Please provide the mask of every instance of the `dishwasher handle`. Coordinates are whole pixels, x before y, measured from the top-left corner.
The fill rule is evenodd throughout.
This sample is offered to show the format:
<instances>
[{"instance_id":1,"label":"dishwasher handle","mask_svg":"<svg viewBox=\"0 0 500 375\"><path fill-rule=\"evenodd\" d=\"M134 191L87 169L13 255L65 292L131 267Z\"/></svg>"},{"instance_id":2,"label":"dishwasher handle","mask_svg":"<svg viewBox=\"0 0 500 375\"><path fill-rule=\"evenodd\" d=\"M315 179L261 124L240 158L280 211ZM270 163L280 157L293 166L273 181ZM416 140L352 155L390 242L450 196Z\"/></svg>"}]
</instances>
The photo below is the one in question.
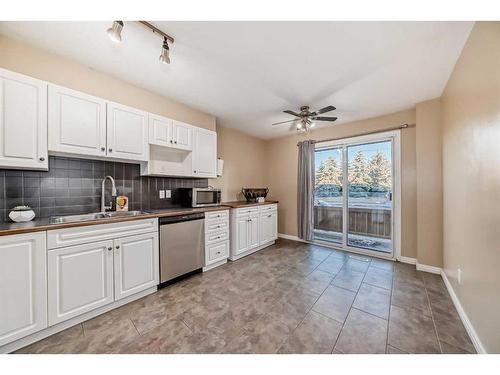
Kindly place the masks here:
<instances>
[{"instance_id":1,"label":"dishwasher handle","mask_svg":"<svg viewBox=\"0 0 500 375\"><path fill-rule=\"evenodd\" d=\"M189 214L177 216L167 217L160 217L159 219L159 223L160 225L171 224L189 221L196 220L201 220L205 218L205 214L203 213L195 213L193 214Z\"/></svg>"}]
</instances>

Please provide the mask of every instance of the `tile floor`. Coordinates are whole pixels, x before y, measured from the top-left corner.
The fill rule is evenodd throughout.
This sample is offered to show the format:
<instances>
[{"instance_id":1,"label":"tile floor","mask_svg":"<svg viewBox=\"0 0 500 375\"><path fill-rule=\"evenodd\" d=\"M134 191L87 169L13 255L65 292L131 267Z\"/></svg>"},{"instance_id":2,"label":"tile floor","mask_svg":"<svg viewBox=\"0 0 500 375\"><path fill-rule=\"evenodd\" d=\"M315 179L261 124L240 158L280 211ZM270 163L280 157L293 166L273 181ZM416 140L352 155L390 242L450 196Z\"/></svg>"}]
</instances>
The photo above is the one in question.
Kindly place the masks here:
<instances>
[{"instance_id":1,"label":"tile floor","mask_svg":"<svg viewBox=\"0 0 500 375\"><path fill-rule=\"evenodd\" d=\"M73 327L22 349L17 353L335 353L473 353L474 349L440 277L436 275L416 271L414 266L350 254L323 247L280 239L274 246L237 261L185 280L144 298Z\"/></svg>"}]
</instances>

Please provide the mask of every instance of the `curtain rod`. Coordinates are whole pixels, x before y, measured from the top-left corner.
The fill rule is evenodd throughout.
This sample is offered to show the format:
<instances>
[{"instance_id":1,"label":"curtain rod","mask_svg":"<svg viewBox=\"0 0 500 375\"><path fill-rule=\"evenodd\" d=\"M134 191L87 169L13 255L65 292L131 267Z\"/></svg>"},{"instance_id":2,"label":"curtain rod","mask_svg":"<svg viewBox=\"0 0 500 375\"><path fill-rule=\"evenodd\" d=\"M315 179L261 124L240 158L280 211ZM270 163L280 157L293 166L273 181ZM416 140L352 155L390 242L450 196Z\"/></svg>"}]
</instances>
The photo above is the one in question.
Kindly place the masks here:
<instances>
[{"instance_id":1,"label":"curtain rod","mask_svg":"<svg viewBox=\"0 0 500 375\"><path fill-rule=\"evenodd\" d=\"M393 130L398 130L410 128L416 126L416 124L408 124L407 123L394 127L388 128L372 131L365 132L353 135L346 136L342 137L333 138L322 140L316 141L312 141L314 144L344 139L354 137L368 135L385 132ZM296 144L298 146L300 142Z\"/></svg>"}]
</instances>

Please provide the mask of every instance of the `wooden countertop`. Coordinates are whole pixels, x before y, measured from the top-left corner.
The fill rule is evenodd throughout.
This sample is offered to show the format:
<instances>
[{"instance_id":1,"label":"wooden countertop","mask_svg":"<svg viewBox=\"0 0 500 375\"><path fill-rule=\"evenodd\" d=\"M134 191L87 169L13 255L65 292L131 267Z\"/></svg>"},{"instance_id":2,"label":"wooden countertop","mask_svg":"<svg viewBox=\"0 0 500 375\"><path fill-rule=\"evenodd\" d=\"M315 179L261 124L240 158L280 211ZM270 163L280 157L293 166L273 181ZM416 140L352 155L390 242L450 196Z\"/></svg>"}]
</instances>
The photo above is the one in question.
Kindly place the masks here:
<instances>
[{"instance_id":1,"label":"wooden countertop","mask_svg":"<svg viewBox=\"0 0 500 375\"><path fill-rule=\"evenodd\" d=\"M253 202L239 201L223 202L222 204L223 206L227 206L233 208L249 207L254 206L259 206L264 205L275 204L280 203L276 200L270 200L260 203Z\"/></svg>"},{"instance_id":2,"label":"wooden countertop","mask_svg":"<svg viewBox=\"0 0 500 375\"><path fill-rule=\"evenodd\" d=\"M84 221L69 223L61 223L51 224L48 218L44 218L36 219L32 221L24 223L4 222L0 224L0 236L19 234L51 230L100 224L104 224L152 218L179 216L194 213L200 213L204 212L226 210L231 207L217 206L214 207L194 208L177 208L160 210L151 210L140 215L124 217L117 217Z\"/></svg>"}]
</instances>

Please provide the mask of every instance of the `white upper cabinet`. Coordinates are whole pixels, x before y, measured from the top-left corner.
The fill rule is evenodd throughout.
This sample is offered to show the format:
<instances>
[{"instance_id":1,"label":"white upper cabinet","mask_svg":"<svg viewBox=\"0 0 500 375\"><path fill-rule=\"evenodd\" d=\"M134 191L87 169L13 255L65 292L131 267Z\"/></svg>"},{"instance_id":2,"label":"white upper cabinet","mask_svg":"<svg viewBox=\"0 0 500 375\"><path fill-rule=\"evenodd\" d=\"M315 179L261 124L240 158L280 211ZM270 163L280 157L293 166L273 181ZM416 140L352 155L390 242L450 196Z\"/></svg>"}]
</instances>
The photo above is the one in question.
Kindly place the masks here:
<instances>
[{"instance_id":1,"label":"white upper cabinet","mask_svg":"<svg viewBox=\"0 0 500 375\"><path fill-rule=\"evenodd\" d=\"M198 177L216 178L217 160L217 136L215 132L200 128L195 128L193 134L193 176Z\"/></svg>"},{"instance_id":2,"label":"white upper cabinet","mask_svg":"<svg viewBox=\"0 0 500 375\"><path fill-rule=\"evenodd\" d=\"M46 267L46 245L45 232L41 233L32 233L0 237L0 346L38 331L47 327L47 290Z\"/></svg>"},{"instance_id":3,"label":"white upper cabinet","mask_svg":"<svg viewBox=\"0 0 500 375\"><path fill-rule=\"evenodd\" d=\"M173 147L179 149L191 151L193 148L192 143L192 139L193 127L190 125L179 121L173 120Z\"/></svg>"},{"instance_id":4,"label":"white upper cabinet","mask_svg":"<svg viewBox=\"0 0 500 375\"><path fill-rule=\"evenodd\" d=\"M107 154L109 157L132 160L145 161L149 160L148 127L148 113L138 110L134 108L115 103L107 102Z\"/></svg>"},{"instance_id":5,"label":"white upper cabinet","mask_svg":"<svg viewBox=\"0 0 500 375\"><path fill-rule=\"evenodd\" d=\"M192 141L193 126L179 121L156 115L150 113L149 118L149 143L155 145L177 149L182 150L189 151L193 150Z\"/></svg>"},{"instance_id":6,"label":"white upper cabinet","mask_svg":"<svg viewBox=\"0 0 500 375\"><path fill-rule=\"evenodd\" d=\"M47 83L23 75L0 69L0 167L5 168L30 169L37 169L48 170L47 142Z\"/></svg>"},{"instance_id":7,"label":"white upper cabinet","mask_svg":"<svg viewBox=\"0 0 500 375\"><path fill-rule=\"evenodd\" d=\"M94 156L106 156L106 101L102 99L73 90L53 85L49 85L48 110L49 134L48 141L49 147L49 151Z\"/></svg>"},{"instance_id":8,"label":"white upper cabinet","mask_svg":"<svg viewBox=\"0 0 500 375\"><path fill-rule=\"evenodd\" d=\"M152 114L149 114L149 143L160 146L170 147L172 143L172 134L173 120L168 118Z\"/></svg>"}]
</instances>

